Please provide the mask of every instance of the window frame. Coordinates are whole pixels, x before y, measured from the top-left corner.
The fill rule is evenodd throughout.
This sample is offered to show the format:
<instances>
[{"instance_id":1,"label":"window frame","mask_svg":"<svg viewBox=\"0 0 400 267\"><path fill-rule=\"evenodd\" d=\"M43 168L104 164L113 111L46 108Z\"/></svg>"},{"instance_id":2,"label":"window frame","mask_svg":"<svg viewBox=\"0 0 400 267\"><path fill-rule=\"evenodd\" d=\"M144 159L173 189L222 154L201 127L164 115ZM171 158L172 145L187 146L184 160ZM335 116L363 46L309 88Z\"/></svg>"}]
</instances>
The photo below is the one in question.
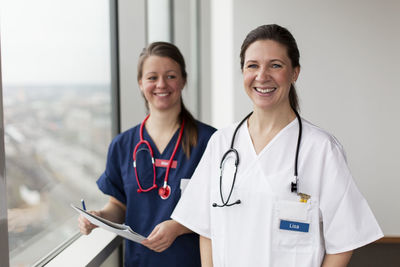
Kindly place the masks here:
<instances>
[{"instance_id":1,"label":"window frame","mask_svg":"<svg viewBox=\"0 0 400 267\"><path fill-rule=\"evenodd\" d=\"M112 138L120 132L120 93L119 68L118 15L118 0L109 0L110 28L110 58L111 80L110 86L111 88L111 130ZM0 266L10 267L10 259L8 229L8 220L7 211L8 207L7 200L6 172L5 161L4 127L3 93L1 55L1 44L0 47ZM43 266L47 264L58 255L64 251L75 242L83 237L78 231L76 234L57 247L37 262L32 266ZM98 251L93 260L96 264L102 262L117 248L121 246L121 238L115 237L110 241L108 241L109 245L105 249Z\"/></svg>"},{"instance_id":2,"label":"window frame","mask_svg":"<svg viewBox=\"0 0 400 267\"><path fill-rule=\"evenodd\" d=\"M4 133L4 128L3 105L3 94L2 79L1 56L1 45L0 48L0 266L9 267L9 256L8 233L7 198L6 182L5 161Z\"/></svg>"}]
</instances>

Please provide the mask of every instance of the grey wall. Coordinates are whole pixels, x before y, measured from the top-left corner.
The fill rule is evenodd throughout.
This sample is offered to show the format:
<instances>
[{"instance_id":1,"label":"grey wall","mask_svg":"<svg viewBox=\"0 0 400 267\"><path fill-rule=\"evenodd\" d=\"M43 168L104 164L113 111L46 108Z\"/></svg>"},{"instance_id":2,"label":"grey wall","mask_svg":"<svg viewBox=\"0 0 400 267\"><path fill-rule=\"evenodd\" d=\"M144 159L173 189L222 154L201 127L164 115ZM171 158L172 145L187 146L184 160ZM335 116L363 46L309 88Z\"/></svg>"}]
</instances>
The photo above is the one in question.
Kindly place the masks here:
<instances>
[{"instance_id":1,"label":"grey wall","mask_svg":"<svg viewBox=\"0 0 400 267\"><path fill-rule=\"evenodd\" d=\"M188 75L186 86L183 91L183 100L188 110L192 113L194 117L199 118L200 114L199 88L200 64L199 60L200 56L199 51L200 43L199 45L200 35L198 28L199 20L198 16L200 12L198 9L199 5L197 0L173 0L173 42L180 50L184 56Z\"/></svg>"},{"instance_id":2,"label":"grey wall","mask_svg":"<svg viewBox=\"0 0 400 267\"><path fill-rule=\"evenodd\" d=\"M137 62L140 53L147 43L148 32L151 32L151 41L171 41L178 46L184 56L186 62L188 74L188 79L187 84L183 92L184 103L194 116L206 122L210 120L210 110L206 108L201 111L200 102L209 100L210 90L208 86L208 78L203 79L199 79L202 72L207 72L207 67L202 66L201 50L207 51L209 39L206 38L202 39L200 29L205 29L200 24L207 26L207 21L200 21L199 15L202 9L206 13L208 9L209 0L200 1L198 0L163 0L159 3L170 3L170 10L164 10L156 9L157 5L148 5L145 0L132 1L128 0L123 0L119 2L119 32L120 90L121 131L125 130L141 122L145 115L145 107L144 100L140 93L136 78L137 72ZM148 20L146 14L152 14L153 18L160 14L169 13L172 17L170 27L171 38L160 35L158 29L148 29L152 25L147 25ZM198 88L206 87L202 90ZM152 1L154 4L158 1ZM204 61L208 61L207 57Z\"/></svg>"},{"instance_id":3,"label":"grey wall","mask_svg":"<svg viewBox=\"0 0 400 267\"><path fill-rule=\"evenodd\" d=\"M129 0L118 0L119 40L119 51L120 73L120 93L121 131L125 130L139 123L143 120L145 113L145 105L138 86L136 78L137 72L137 63L138 57L143 48L146 44L145 7L145 0L137 0L133 1Z\"/></svg>"},{"instance_id":4,"label":"grey wall","mask_svg":"<svg viewBox=\"0 0 400 267\"><path fill-rule=\"evenodd\" d=\"M329 1L307 0L300 1L278 0L234 0L233 36L235 65L234 70L234 107L235 120L242 118L251 108L251 104L243 89L238 57L241 43L249 31L262 24L276 23L288 28L296 38L300 51L302 68L297 86L301 102L302 116L335 135L346 149L350 168L361 191L367 199L386 235L391 236L400 236L400 203L399 199L400 175L398 168L400 164L400 128L397 103L400 98L399 82L400 72L400 32L398 28L400 24L400 2L395 0L373 1L358 0L346 1Z\"/></svg>"}]
</instances>

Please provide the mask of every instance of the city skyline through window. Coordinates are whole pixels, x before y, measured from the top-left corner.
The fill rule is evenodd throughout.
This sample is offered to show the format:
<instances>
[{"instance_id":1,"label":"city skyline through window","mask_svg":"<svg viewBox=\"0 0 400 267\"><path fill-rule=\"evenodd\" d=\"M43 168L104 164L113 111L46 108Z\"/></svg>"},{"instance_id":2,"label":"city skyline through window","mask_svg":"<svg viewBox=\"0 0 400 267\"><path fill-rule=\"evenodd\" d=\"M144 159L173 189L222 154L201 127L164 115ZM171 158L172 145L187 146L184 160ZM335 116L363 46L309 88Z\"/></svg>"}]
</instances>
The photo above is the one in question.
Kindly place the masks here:
<instances>
[{"instance_id":1,"label":"city skyline through window","mask_svg":"<svg viewBox=\"0 0 400 267\"><path fill-rule=\"evenodd\" d=\"M1 37L5 152L6 156L6 169L10 262L11 266L31 266L55 248L78 232L76 212L70 208L69 203L77 204L84 197L89 209L99 208L105 203L106 199L97 188L95 181L104 169L108 145L111 139L111 88L110 65L109 1L101 0L80 1L24 0L1 0Z\"/></svg>"}]
</instances>

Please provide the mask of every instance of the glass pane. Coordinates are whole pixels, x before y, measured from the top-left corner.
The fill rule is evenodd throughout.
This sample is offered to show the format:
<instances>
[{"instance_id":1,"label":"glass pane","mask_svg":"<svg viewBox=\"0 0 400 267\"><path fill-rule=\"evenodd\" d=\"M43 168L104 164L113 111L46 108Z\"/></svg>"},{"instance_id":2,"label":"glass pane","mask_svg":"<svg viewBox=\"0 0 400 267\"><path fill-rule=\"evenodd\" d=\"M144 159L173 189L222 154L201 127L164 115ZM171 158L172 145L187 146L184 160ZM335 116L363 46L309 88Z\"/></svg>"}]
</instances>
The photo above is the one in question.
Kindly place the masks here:
<instances>
[{"instance_id":1,"label":"glass pane","mask_svg":"<svg viewBox=\"0 0 400 267\"><path fill-rule=\"evenodd\" d=\"M4 107L9 239L11 266L30 266L77 232L77 213L69 207L70 203L78 204L83 197L89 210L100 208L106 200L98 190L95 181L104 169L108 144L111 139L111 112L109 16L109 0L1 0L1 34Z\"/></svg>"}]
</instances>

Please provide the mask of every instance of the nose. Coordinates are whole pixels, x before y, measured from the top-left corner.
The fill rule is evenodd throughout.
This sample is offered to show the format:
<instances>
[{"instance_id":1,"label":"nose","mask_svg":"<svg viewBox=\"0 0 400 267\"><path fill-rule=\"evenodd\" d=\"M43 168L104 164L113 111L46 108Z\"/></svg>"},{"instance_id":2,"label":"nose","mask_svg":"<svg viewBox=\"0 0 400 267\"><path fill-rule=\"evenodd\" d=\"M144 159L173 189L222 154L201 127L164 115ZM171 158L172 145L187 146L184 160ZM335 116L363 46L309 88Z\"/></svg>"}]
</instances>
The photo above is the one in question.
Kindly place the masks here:
<instances>
[{"instance_id":1,"label":"nose","mask_svg":"<svg viewBox=\"0 0 400 267\"><path fill-rule=\"evenodd\" d=\"M160 77L157 82L157 88L165 88L166 84L166 82L164 78L165 77Z\"/></svg>"},{"instance_id":2,"label":"nose","mask_svg":"<svg viewBox=\"0 0 400 267\"><path fill-rule=\"evenodd\" d=\"M257 73L256 80L261 82L266 81L268 81L270 78L270 74L268 68L264 67L260 67Z\"/></svg>"}]
</instances>

